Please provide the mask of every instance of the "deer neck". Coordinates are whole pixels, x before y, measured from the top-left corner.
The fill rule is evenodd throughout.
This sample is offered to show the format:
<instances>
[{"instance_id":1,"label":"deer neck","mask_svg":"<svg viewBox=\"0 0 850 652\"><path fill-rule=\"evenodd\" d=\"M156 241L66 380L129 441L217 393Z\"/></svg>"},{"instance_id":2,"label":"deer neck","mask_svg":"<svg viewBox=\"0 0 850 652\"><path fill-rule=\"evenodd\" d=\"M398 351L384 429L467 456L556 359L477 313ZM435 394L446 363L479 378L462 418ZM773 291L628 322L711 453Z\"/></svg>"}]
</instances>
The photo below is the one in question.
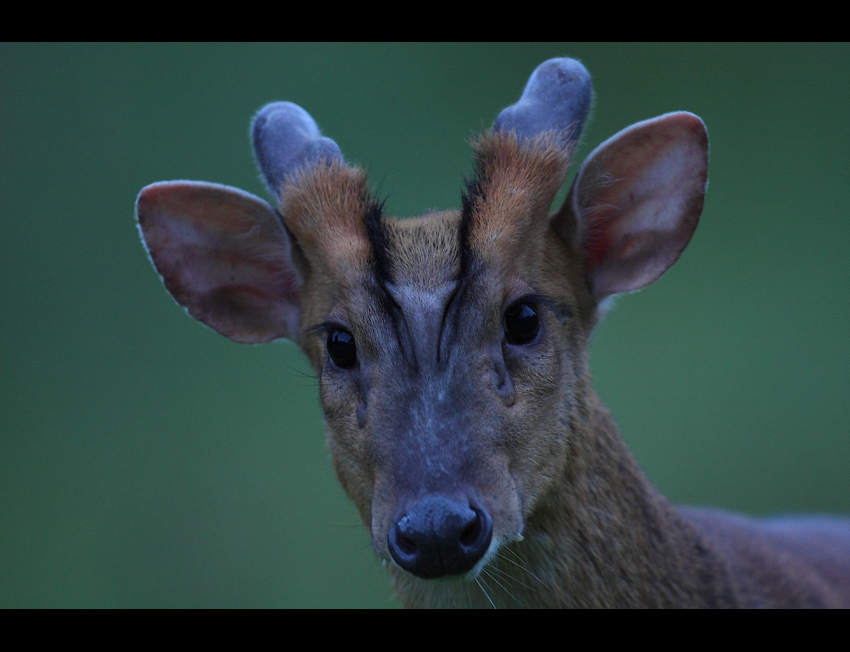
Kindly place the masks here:
<instances>
[{"instance_id":1,"label":"deer neck","mask_svg":"<svg viewBox=\"0 0 850 652\"><path fill-rule=\"evenodd\" d=\"M728 603L730 593L725 567L708 540L650 484L622 439L611 416L591 389L588 393L586 419L573 432L572 455L565 466L561 480L551 492L539 499L527 521L522 540L505 545L477 577L424 582L391 567L391 574L402 603L411 607L562 608L719 606Z\"/></svg>"}]
</instances>

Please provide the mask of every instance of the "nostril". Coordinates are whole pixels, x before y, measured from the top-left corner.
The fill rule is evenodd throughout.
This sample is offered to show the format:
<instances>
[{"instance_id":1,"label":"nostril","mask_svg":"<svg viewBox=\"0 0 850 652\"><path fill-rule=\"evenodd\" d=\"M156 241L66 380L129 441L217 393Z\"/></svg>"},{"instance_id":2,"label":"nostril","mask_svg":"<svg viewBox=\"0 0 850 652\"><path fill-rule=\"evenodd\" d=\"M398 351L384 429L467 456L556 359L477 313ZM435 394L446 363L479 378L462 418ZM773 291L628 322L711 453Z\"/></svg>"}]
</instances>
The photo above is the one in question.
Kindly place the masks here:
<instances>
[{"instance_id":1,"label":"nostril","mask_svg":"<svg viewBox=\"0 0 850 652\"><path fill-rule=\"evenodd\" d=\"M460 542L463 546L468 547L474 545L478 540L483 528L481 515L478 510L475 510L475 517L469 525L462 531L460 538Z\"/></svg>"},{"instance_id":2,"label":"nostril","mask_svg":"<svg viewBox=\"0 0 850 652\"><path fill-rule=\"evenodd\" d=\"M405 527L404 523L407 519L407 517L403 517L394 527L391 532L391 546L398 550L402 554L409 557L415 555L417 551L417 547L415 543L403 533Z\"/></svg>"}]
</instances>

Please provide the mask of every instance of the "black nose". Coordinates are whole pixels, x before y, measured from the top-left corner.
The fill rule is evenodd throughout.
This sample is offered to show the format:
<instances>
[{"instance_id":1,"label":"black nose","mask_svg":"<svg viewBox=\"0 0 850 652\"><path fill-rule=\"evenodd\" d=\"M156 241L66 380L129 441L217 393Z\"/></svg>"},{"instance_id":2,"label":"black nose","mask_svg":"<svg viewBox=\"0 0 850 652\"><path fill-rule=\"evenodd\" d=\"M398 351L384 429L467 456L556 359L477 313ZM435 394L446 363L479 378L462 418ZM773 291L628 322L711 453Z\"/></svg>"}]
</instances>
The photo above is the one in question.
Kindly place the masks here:
<instances>
[{"instance_id":1,"label":"black nose","mask_svg":"<svg viewBox=\"0 0 850 652\"><path fill-rule=\"evenodd\" d=\"M389 529L388 540L390 553L397 564L412 574L425 579L464 574L471 570L487 551L492 537L492 521L486 510L457 502L440 495L430 495L421 499Z\"/></svg>"}]
</instances>

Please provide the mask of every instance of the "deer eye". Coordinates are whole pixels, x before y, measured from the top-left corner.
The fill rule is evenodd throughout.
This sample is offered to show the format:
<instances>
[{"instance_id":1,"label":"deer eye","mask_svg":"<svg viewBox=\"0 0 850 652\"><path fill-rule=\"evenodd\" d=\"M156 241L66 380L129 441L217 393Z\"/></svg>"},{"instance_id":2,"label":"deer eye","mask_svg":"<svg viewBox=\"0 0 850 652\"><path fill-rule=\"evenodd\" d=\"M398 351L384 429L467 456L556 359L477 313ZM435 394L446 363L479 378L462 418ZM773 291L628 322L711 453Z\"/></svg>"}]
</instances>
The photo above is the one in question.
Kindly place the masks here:
<instances>
[{"instance_id":1,"label":"deer eye","mask_svg":"<svg viewBox=\"0 0 850 652\"><path fill-rule=\"evenodd\" d=\"M337 328L332 330L328 333L327 344L327 350L331 359L336 366L342 369L350 369L356 364L357 358L356 345L353 335L348 331Z\"/></svg>"},{"instance_id":2,"label":"deer eye","mask_svg":"<svg viewBox=\"0 0 850 652\"><path fill-rule=\"evenodd\" d=\"M518 301L509 307L505 312L504 327L507 343L515 345L526 345L536 338L540 328L537 305L530 301Z\"/></svg>"}]
</instances>

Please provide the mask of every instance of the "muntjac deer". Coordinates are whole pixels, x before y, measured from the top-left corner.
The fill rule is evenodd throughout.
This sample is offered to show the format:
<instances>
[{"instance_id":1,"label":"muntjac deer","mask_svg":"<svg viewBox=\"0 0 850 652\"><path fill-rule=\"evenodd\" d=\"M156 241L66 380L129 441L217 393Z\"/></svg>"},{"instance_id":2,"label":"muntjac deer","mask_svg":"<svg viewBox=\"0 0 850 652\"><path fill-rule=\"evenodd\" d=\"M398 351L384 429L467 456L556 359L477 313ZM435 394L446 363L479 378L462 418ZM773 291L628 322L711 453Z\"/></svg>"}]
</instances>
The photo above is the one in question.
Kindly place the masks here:
<instances>
[{"instance_id":1,"label":"muntjac deer","mask_svg":"<svg viewBox=\"0 0 850 652\"><path fill-rule=\"evenodd\" d=\"M316 370L335 472L371 532L373 548L386 563L400 599L406 606L555 607L850 607L850 520L810 516L755 520L718 511L675 508L649 484L593 389L587 363L588 340L610 296L640 289L660 277L678 258L697 227L707 182L708 133L699 117L681 111L634 124L600 145L581 165L564 205L550 213L591 104L590 74L574 59L551 59L535 69L518 103L505 109L474 145L474 171L466 184L460 209L398 220L385 216L361 169L349 164L303 109L286 101L267 105L254 118L251 135L259 167L277 206L235 188L203 182L171 181L146 186L137 198L137 220L148 252L168 291L195 318L236 342L259 343L286 337L298 343Z\"/></svg>"}]
</instances>

